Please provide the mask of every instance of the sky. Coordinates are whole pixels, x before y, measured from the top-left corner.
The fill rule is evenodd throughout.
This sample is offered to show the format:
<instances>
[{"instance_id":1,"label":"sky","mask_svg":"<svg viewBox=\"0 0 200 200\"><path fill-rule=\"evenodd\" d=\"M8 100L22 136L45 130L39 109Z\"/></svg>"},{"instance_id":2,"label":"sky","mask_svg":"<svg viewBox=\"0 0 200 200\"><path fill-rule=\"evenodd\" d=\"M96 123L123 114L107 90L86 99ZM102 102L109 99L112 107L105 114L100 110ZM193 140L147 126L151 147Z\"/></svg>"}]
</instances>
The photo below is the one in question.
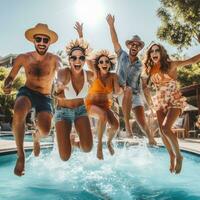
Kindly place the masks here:
<instances>
[{"instance_id":1,"label":"sky","mask_svg":"<svg viewBox=\"0 0 200 200\"><path fill-rule=\"evenodd\" d=\"M0 46L0 56L5 56L11 53L18 54L34 50L33 44L26 40L23 33L28 29L33 27L38 23L44 23L48 24L49 28L55 31L59 35L59 40L50 47L49 51L55 53L60 50L64 50L66 45L69 41L78 37L76 32L73 27L76 21L84 23L84 38L89 42L91 47L96 50L103 49L113 50L113 48L106 19L107 14L110 13L115 16L115 25L119 41L123 49L126 49L125 45L125 41L136 34L141 37L147 46L152 41L156 41L160 42L156 37L156 32L160 22L159 18L156 15L156 11L160 6L159 0L33 0L0 0L1 9L0 14L0 25L1 29ZM185 55L193 55L199 53L199 46L195 46L184 51ZM167 49L170 54L177 52L177 49L161 41Z\"/></svg>"}]
</instances>

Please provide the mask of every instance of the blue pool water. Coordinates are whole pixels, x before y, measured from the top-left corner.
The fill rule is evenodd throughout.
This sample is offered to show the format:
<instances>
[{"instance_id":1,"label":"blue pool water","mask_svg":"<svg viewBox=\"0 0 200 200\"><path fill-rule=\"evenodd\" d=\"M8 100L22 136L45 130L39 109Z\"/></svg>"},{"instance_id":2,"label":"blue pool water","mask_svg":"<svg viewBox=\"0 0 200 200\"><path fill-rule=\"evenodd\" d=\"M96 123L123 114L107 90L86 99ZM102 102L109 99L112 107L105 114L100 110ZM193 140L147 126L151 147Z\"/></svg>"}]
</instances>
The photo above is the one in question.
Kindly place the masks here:
<instances>
[{"instance_id":1,"label":"blue pool water","mask_svg":"<svg viewBox=\"0 0 200 200\"><path fill-rule=\"evenodd\" d=\"M14 136L12 135L0 135L0 140L14 140ZM53 142L53 136L47 136L49 137L41 138L41 142ZM32 136L31 134L27 134L26 136L25 134L24 140L27 142L32 142L33 141Z\"/></svg>"},{"instance_id":2,"label":"blue pool water","mask_svg":"<svg viewBox=\"0 0 200 200\"><path fill-rule=\"evenodd\" d=\"M69 200L73 199L88 200L93 200L102 199L109 200L113 199L120 200L180 200L200 200L200 157L187 153L183 153L184 157L183 169L181 175L171 175L168 169L169 161L165 148L153 149L149 149L144 146L133 146L127 148L125 147L115 148L116 153L113 157L109 155L107 149L104 149L104 161L99 161L96 157L96 146L91 153L83 153L78 150L74 151L70 160L66 162L61 161L55 149L47 152L43 152L39 158L36 158L31 155L27 155L26 168L26 174L22 177L13 176L13 170L16 156L12 155L0 156L0 200L7 200Z\"/></svg>"}]
</instances>

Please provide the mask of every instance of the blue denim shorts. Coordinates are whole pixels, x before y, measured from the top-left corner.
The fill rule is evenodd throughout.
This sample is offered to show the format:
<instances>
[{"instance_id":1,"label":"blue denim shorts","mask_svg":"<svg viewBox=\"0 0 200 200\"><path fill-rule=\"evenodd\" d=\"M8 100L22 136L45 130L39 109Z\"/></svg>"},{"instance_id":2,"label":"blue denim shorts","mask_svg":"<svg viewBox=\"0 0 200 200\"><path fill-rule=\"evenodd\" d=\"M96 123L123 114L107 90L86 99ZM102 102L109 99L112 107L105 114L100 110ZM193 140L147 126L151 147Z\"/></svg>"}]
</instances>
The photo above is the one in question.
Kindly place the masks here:
<instances>
[{"instance_id":1,"label":"blue denim shorts","mask_svg":"<svg viewBox=\"0 0 200 200\"><path fill-rule=\"evenodd\" d=\"M132 99L132 108L134 108L138 106L144 106L143 100L141 96L141 94L133 94ZM119 105L122 106L122 103L123 95L119 95L118 97Z\"/></svg>"},{"instance_id":2,"label":"blue denim shorts","mask_svg":"<svg viewBox=\"0 0 200 200\"><path fill-rule=\"evenodd\" d=\"M35 108L36 112L36 113L44 111L51 113L52 113L53 109L52 108L52 103L53 103L52 99L50 95L44 95L36 91L32 90L25 86L24 86L20 88L18 94L17 93L17 98L21 96L25 96L28 97L31 102L32 109L33 108Z\"/></svg>"},{"instance_id":3,"label":"blue denim shorts","mask_svg":"<svg viewBox=\"0 0 200 200\"><path fill-rule=\"evenodd\" d=\"M59 121L65 120L70 122L72 123L79 117L84 116L88 116L87 113L87 111L85 105L82 105L76 108L72 108L58 107L56 108L54 117L55 121L55 123Z\"/></svg>"},{"instance_id":4,"label":"blue denim shorts","mask_svg":"<svg viewBox=\"0 0 200 200\"><path fill-rule=\"evenodd\" d=\"M132 108L134 108L138 106L144 106L142 96L141 98L141 94L133 94L132 99Z\"/></svg>"}]
</instances>

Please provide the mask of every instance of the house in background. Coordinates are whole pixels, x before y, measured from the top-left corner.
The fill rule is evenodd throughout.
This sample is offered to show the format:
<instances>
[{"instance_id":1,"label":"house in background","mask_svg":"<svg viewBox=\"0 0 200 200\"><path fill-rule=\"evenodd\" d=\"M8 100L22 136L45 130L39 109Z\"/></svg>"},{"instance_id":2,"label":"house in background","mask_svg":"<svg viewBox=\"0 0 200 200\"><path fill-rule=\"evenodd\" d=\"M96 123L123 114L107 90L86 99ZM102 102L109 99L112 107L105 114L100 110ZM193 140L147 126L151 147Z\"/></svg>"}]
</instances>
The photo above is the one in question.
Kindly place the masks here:
<instances>
[{"instance_id":1,"label":"house in background","mask_svg":"<svg viewBox=\"0 0 200 200\"><path fill-rule=\"evenodd\" d=\"M7 67L11 67L14 61L14 60L17 56L17 54L8 54L7 56L1 57L0 55L0 66L3 66L9 68Z\"/></svg>"}]
</instances>

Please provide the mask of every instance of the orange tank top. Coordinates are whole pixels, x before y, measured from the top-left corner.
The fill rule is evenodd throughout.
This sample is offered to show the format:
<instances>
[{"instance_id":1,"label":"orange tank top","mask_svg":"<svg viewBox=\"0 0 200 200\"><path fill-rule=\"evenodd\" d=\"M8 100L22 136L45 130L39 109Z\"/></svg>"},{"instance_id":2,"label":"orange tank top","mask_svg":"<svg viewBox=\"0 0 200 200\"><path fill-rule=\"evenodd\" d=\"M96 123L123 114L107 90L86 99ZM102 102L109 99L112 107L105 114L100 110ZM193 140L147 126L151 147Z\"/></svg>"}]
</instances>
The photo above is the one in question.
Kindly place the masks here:
<instances>
[{"instance_id":1,"label":"orange tank top","mask_svg":"<svg viewBox=\"0 0 200 200\"><path fill-rule=\"evenodd\" d=\"M98 78L94 80L90 88L89 87L89 92L87 93L92 94L98 93L105 94L110 94L113 90L111 86L109 84L108 86L103 84L101 80Z\"/></svg>"}]
</instances>

